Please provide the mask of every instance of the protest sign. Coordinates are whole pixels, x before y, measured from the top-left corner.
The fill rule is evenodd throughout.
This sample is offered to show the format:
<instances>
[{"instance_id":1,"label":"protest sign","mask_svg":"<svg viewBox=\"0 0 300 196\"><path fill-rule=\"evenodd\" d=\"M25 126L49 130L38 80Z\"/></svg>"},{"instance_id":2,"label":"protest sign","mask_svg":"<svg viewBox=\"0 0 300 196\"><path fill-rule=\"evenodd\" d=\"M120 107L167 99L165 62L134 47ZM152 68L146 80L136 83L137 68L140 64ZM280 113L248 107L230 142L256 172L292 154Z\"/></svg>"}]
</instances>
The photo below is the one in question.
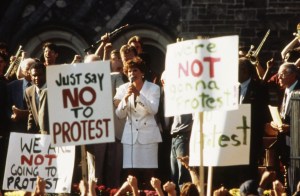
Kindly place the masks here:
<instances>
[{"instance_id":1,"label":"protest sign","mask_svg":"<svg viewBox=\"0 0 300 196\"><path fill-rule=\"evenodd\" d=\"M71 193L71 185L73 173L75 154L75 146L54 147L52 146L49 135L15 133L11 133L9 142L9 146L7 156L6 165L2 188L5 190L24 190L32 192L35 188L37 175L41 177L46 181L46 193Z\"/></svg>"},{"instance_id":2,"label":"protest sign","mask_svg":"<svg viewBox=\"0 0 300 196\"><path fill-rule=\"evenodd\" d=\"M222 37L203 40L189 40L168 45L167 47L165 77L165 89L166 111L165 115L170 116L197 112L219 110L230 110L237 109L238 101L238 36L225 36L227 37Z\"/></svg>"},{"instance_id":3,"label":"protest sign","mask_svg":"<svg viewBox=\"0 0 300 196\"><path fill-rule=\"evenodd\" d=\"M239 110L225 111L219 111L203 112L203 162L204 166L219 166L242 165L249 164L251 124L251 112L250 104L239 105ZM199 156L200 144L200 124L199 119L195 115L193 126L190 144L190 166L199 166L200 164Z\"/></svg>"},{"instance_id":4,"label":"protest sign","mask_svg":"<svg viewBox=\"0 0 300 196\"><path fill-rule=\"evenodd\" d=\"M110 66L108 61L96 61L96 62L67 65L47 66L47 77L48 99L50 133L52 140L53 146L77 145L112 142L114 141L113 104L111 87Z\"/></svg>"}]
</instances>

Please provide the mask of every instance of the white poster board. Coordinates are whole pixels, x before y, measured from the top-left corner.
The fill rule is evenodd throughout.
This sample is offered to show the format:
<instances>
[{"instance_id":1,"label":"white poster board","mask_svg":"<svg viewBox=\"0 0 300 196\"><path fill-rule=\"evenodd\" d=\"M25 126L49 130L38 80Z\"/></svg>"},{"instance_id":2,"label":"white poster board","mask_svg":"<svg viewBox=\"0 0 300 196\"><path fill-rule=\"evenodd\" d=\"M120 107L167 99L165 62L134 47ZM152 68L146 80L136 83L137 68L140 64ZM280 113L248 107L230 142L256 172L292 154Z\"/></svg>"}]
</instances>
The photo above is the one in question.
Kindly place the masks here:
<instances>
[{"instance_id":1,"label":"white poster board","mask_svg":"<svg viewBox=\"0 0 300 196\"><path fill-rule=\"evenodd\" d=\"M110 68L109 61L97 61L89 63L83 63L67 65L63 65L47 66L47 73L48 101L50 133L52 140L53 146L79 145L88 144L113 142L114 140L113 106L111 86Z\"/></svg>"},{"instance_id":2,"label":"white poster board","mask_svg":"<svg viewBox=\"0 0 300 196\"><path fill-rule=\"evenodd\" d=\"M171 116L205 111L222 110L230 110L237 109L238 101L238 36L224 36L226 37L213 38L205 40L189 40L168 45L167 47L165 77L165 89L166 111L165 116Z\"/></svg>"},{"instance_id":3,"label":"white poster board","mask_svg":"<svg viewBox=\"0 0 300 196\"><path fill-rule=\"evenodd\" d=\"M73 146L55 147L51 145L51 139L49 135L33 134L11 133L9 143L5 171L2 188L5 190L21 190L33 192L35 188L37 175L41 177L46 181L46 193L71 193L71 185L73 173L75 154L75 147Z\"/></svg>"},{"instance_id":4,"label":"white poster board","mask_svg":"<svg viewBox=\"0 0 300 196\"><path fill-rule=\"evenodd\" d=\"M203 162L204 166L223 166L244 165L249 164L251 124L251 109L250 104L239 105L239 110L225 111L219 111L203 112L203 133L204 137L203 152ZM195 115L190 142L190 159L189 166L200 166L200 161L199 155L200 153L200 123L199 118Z\"/></svg>"}]
</instances>

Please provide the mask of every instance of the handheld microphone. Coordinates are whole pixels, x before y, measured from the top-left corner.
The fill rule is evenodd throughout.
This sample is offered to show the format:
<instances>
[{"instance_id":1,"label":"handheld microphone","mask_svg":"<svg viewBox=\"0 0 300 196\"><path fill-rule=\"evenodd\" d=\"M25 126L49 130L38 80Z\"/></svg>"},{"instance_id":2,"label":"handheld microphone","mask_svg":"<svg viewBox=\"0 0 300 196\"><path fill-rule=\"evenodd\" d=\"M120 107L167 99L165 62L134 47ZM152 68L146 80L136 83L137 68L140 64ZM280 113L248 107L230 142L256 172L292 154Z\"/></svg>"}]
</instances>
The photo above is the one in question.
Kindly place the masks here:
<instances>
[{"instance_id":1,"label":"handheld microphone","mask_svg":"<svg viewBox=\"0 0 300 196\"><path fill-rule=\"evenodd\" d=\"M131 77L130 76L129 81L131 84L134 82L135 78L136 77Z\"/></svg>"}]
</instances>

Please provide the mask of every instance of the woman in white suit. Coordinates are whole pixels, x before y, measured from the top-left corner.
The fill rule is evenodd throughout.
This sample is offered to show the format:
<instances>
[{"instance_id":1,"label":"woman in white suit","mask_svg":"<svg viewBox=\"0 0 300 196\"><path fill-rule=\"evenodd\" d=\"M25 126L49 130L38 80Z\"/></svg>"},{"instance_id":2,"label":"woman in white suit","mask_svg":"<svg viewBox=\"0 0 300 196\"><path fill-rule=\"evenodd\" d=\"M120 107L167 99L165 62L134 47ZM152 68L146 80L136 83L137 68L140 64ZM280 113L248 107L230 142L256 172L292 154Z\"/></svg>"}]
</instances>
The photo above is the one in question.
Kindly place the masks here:
<instances>
[{"instance_id":1,"label":"woman in white suit","mask_svg":"<svg viewBox=\"0 0 300 196\"><path fill-rule=\"evenodd\" d=\"M150 178L154 175L154 169L158 167L158 143L162 141L162 140L159 128L155 119L155 115L158 110L160 95L160 87L153 83L149 82L144 79L144 75L146 68L144 63L138 56L125 63L123 70L129 79L130 82L124 84L119 87L114 98L114 103L117 107L116 114L119 118L126 118L126 122L121 141L123 145L123 168L126 169L128 174L138 176L139 182L144 180L149 185Z\"/></svg>"}]
</instances>

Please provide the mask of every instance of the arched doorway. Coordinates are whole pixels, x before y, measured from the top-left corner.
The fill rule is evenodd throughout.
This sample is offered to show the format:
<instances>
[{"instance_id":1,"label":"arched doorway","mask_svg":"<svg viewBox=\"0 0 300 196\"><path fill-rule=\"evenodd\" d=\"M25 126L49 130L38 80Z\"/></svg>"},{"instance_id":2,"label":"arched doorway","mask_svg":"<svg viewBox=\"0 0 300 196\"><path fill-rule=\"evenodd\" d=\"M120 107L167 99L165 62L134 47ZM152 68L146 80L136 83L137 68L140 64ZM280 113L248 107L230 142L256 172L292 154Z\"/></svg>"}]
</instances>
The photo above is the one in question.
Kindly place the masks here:
<instances>
[{"instance_id":1,"label":"arched doorway","mask_svg":"<svg viewBox=\"0 0 300 196\"><path fill-rule=\"evenodd\" d=\"M152 70L153 70L160 75L164 69L165 62L166 46L169 44L174 42L174 41L171 36L168 35L168 34L157 27L150 25L144 24L140 24L138 25L134 25L127 27L124 31L119 33L118 35L113 38L112 42L115 49L119 49L122 45L127 43L127 42L132 36L137 35L141 37L143 41L143 51L150 55L151 60L151 64Z\"/></svg>"},{"instance_id":2,"label":"arched doorway","mask_svg":"<svg viewBox=\"0 0 300 196\"><path fill-rule=\"evenodd\" d=\"M113 37L111 41L114 48L119 49L124 43L125 45L131 36L137 35L143 38L143 48L146 53L148 53L151 59L151 67L156 73L160 75L164 69L166 49L167 45L174 42L174 40L168 34L157 27L151 25L143 24L130 26L120 33L114 37ZM84 49L89 47L85 39L78 34L70 31L63 30L57 29L50 30L44 31L34 36L27 41L23 47L29 57L34 57L41 58L43 53L42 48L43 43L48 42L52 42L59 46L59 56L57 60L57 64L71 63L73 59L75 54L79 54L83 57L85 56Z\"/></svg>"},{"instance_id":3,"label":"arched doorway","mask_svg":"<svg viewBox=\"0 0 300 196\"><path fill-rule=\"evenodd\" d=\"M27 56L41 58L43 54L42 47L43 43L48 42L52 42L59 46L59 55L57 60L57 64L70 63L71 63L73 59L75 54L80 54L78 55L84 56L85 55L83 49L87 47L88 47L88 45L86 41L79 35L73 32L72 33L67 31L61 30L48 30L36 35L30 39L26 43L24 47L24 51L29 55Z\"/></svg>"}]
</instances>

